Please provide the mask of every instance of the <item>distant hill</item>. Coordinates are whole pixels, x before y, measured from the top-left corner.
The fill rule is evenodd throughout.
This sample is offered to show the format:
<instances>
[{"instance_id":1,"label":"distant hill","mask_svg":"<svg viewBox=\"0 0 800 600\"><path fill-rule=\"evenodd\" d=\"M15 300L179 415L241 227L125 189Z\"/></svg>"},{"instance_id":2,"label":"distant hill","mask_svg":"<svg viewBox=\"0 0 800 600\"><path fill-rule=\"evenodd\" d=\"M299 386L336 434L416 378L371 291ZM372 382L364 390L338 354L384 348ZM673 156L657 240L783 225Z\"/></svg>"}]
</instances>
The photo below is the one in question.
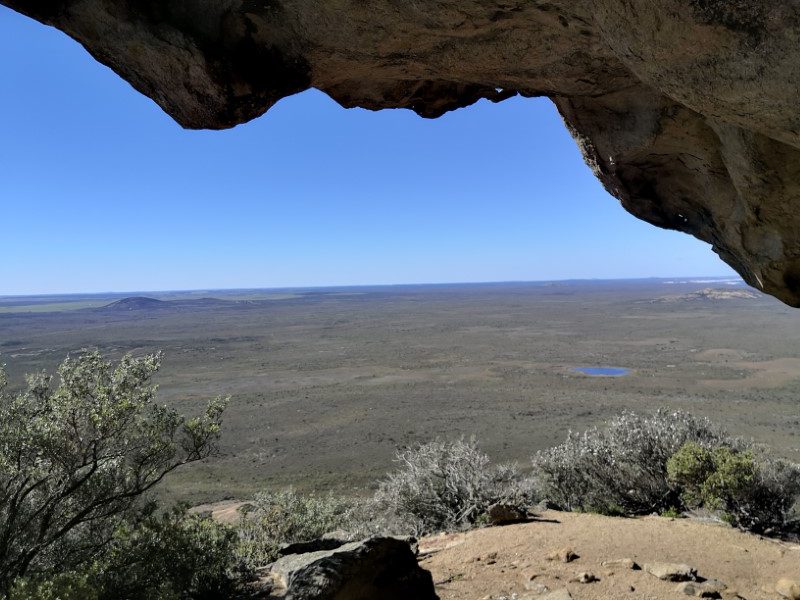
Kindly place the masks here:
<instances>
[{"instance_id":1,"label":"distant hill","mask_svg":"<svg viewBox=\"0 0 800 600\"><path fill-rule=\"evenodd\" d=\"M250 302L244 302L224 300L213 298L181 299L177 300L159 300L154 298L142 296L134 296L115 301L93 310L108 312L139 311L149 311L171 309L191 309L234 306L244 304L250 304Z\"/></svg>"},{"instance_id":2,"label":"distant hill","mask_svg":"<svg viewBox=\"0 0 800 600\"><path fill-rule=\"evenodd\" d=\"M171 303L153 298L141 296L124 298L99 308L96 310L109 311L129 311L154 310L170 308Z\"/></svg>"}]
</instances>

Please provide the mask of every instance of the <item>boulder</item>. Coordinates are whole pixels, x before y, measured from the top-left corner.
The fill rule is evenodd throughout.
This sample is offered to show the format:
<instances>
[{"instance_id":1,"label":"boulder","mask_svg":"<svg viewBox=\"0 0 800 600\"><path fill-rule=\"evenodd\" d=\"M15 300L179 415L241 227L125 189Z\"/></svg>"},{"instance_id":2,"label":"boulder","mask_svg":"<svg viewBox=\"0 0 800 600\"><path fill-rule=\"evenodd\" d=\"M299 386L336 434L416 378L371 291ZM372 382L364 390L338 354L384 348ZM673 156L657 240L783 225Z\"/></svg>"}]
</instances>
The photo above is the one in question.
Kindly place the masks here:
<instances>
[{"instance_id":1,"label":"boulder","mask_svg":"<svg viewBox=\"0 0 800 600\"><path fill-rule=\"evenodd\" d=\"M295 554L302 554L314 552L332 550L340 547L348 542L343 540L334 538L324 538L312 540L287 544L278 549L278 554L285 556Z\"/></svg>"},{"instance_id":2,"label":"boulder","mask_svg":"<svg viewBox=\"0 0 800 600\"><path fill-rule=\"evenodd\" d=\"M341 545L337 549L287 555L272 564L269 569L269 577L273 585L273 594L284 600L407 600L437 600L431 574L420 567L408 541L387 537L378 537Z\"/></svg>"},{"instance_id":3,"label":"boulder","mask_svg":"<svg viewBox=\"0 0 800 600\"><path fill-rule=\"evenodd\" d=\"M496 526L521 522L526 520L528 515L527 510L511 504L498 503L490 506L487 512L487 516L490 524Z\"/></svg>"}]
</instances>

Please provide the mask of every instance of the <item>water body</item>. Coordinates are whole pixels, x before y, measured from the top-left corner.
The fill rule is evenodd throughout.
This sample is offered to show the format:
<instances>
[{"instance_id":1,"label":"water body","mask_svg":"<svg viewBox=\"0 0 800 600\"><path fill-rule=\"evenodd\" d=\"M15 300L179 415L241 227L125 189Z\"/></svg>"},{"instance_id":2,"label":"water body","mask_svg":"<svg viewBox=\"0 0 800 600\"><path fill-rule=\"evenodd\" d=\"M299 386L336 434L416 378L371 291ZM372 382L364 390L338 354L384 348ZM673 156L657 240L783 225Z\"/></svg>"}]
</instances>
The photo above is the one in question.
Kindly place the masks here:
<instances>
[{"instance_id":1,"label":"water body","mask_svg":"<svg viewBox=\"0 0 800 600\"><path fill-rule=\"evenodd\" d=\"M615 367L577 367L573 370L589 376L616 377L620 377L628 375L631 369Z\"/></svg>"}]
</instances>

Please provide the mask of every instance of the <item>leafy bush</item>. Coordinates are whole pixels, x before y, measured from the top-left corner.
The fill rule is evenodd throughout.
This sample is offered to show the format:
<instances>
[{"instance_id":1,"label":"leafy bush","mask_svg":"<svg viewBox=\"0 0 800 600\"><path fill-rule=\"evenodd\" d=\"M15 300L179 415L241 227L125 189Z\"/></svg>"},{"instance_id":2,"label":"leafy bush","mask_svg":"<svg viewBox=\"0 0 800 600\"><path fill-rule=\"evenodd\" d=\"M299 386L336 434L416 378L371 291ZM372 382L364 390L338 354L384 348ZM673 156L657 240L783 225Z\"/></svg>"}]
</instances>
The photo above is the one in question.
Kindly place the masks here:
<instances>
[{"instance_id":1,"label":"leafy bush","mask_svg":"<svg viewBox=\"0 0 800 600\"><path fill-rule=\"evenodd\" d=\"M57 385L44 373L28 377L27 389L13 396L5 392L7 380L0 368L0 565L0 594L7 593L14 581L28 574L32 582L51 578L49 584L35 593L46 594L60 586L79 586L81 581L64 576L52 579L53 574L79 571L96 559L122 524L136 519L143 511L142 497L174 469L215 452L225 401L212 401L203 416L188 420L154 401L156 388L150 381L160 364L160 354L134 358L126 355L115 367L96 352L86 352L74 358L68 358L59 366Z\"/></svg>"},{"instance_id":2,"label":"leafy bush","mask_svg":"<svg viewBox=\"0 0 800 600\"><path fill-rule=\"evenodd\" d=\"M257 495L251 506L242 517L237 527L239 539L236 550L237 560L248 569L259 568L279 558L278 549L286 544L317 539L328 533L350 527L355 504L351 501L336 497L331 494L320 496L313 494L303 495L291 489L278 492L263 492Z\"/></svg>"},{"instance_id":3,"label":"leafy bush","mask_svg":"<svg viewBox=\"0 0 800 600\"><path fill-rule=\"evenodd\" d=\"M13 584L8 594L4 596L4 600L100 600L99 591L88 573L65 572L54 576L48 580L42 581L26 578L18 578Z\"/></svg>"},{"instance_id":4,"label":"leafy bush","mask_svg":"<svg viewBox=\"0 0 800 600\"><path fill-rule=\"evenodd\" d=\"M183 510L177 510L159 516L151 515L134 525L125 525L116 532L108 547L101 552L93 563L77 571L62 573L43 578L31 577L17 578L5 600L214 600L232 597L245 578L234 563L234 551L237 537L232 528L216 523L210 519L187 515Z\"/></svg>"},{"instance_id":5,"label":"leafy bush","mask_svg":"<svg viewBox=\"0 0 800 600\"><path fill-rule=\"evenodd\" d=\"M606 429L593 428L581 434L570 433L565 443L537 454L532 460L540 494L564 509L631 515L665 511L682 505L679 495L668 480L666 464L670 457L688 441L707 446L727 444L736 448L740 443L727 437L706 419L698 418L684 412L660 410L649 416L642 416L626 411L611 421Z\"/></svg>"},{"instance_id":6,"label":"leafy bush","mask_svg":"<svg viewBox=\"0 0 800 600\"><path fill-rule=\"evenodd\" d=\"M800 495L800 467L781 460L772 459L752 448L743 451L725 447L705 447L695 443L686 443L667 461L667 469L670 482L680 490L682 500L689 509L703 507L713 510L722 511L724 518L732 524L748 530L761 531L771 528L783 528L790 519L792 509Z\"/></svg>"},{"instance_id":7,"label":"leafy bush","mask_svg":"<svg viewBox=\"0 0 800 600\"><path fill-rule=\"evenodd\" d=\"M231 597L238 588L242 573L235 561L236 533L232 528L218 523L209 518L186 514L181 508L170 513L150 516L134 526L126 525L118 530L110 546L91 569L91 577L98 589L98 600L213 600Z\"/></svg>"},{"instance_id":8,"label":"leafy bush","mask_svg":"<svg viewBox=\"0 0 800 600\"><path fill-rule=\"evenodd\" d=\"M464 528L476 524L491 505L500 502L526 507L530 499L515 465L491 466L489 457L479 450L474 440L466 441L462 439L454 442L436 441L420 445L398 452L396 460L401 466L380 483L374 499L374 510L379 514L394 515L396 523L402 523L407 532L419 535L442 530Z\"/></svg>"}]
</instances>

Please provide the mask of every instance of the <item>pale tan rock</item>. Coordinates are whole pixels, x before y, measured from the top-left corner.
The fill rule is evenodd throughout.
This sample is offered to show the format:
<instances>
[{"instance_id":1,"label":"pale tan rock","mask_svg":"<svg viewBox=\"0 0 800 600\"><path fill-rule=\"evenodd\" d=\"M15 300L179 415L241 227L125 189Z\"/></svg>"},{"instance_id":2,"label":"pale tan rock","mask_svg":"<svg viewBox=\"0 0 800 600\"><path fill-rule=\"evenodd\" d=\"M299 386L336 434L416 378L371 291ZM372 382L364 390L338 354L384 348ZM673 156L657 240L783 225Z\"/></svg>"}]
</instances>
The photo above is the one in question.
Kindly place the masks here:
<instances>
[{"instance_id":1,"label":"pale tan rock","mask_svg":"<svg viewBox=\"0 0 800 600\"><path fill-rule=\"evenodd\" d=\"M579 572L569 581L572 582L586 584L596 582L600 580L593 573L589 572Z\"/></svg>"},{"instance_id":2,"label":"pale tan rock","mask_svg":"<svg viewBox=\"0 0 800 600\"><path fill-rule=\"evenodd\" d=\"M695 580L697 573L695 569L688 565L680 563L666 563L655 562L642 565L644 570L654 576L667 581L691 581Z\"/></svg>"},{"instance_id":3,"label":"pale tan rock","mask_svg":"<svg viewBox=\"0 0 800 600\"><path fill-rule=\"evenodd\" d=\"M782 596L791 600L800 600L800 581L785 578L781 578L775 585L775 591Z\"/></svg>"},{"instance_id":4,"label":"pale tan rock","mask_svg":"<svg viewBox=\"0 0 800 600\"><path fill-rule=\"evenodd\" d=\"M564 563L568 563L578 559L579 555L570 547L565 547L553 551L549 553L545 558L549 561L559 561Z\"/></svg>"},{"instance_id":5,"label":"pale tan rock","mask_svg":"<svg viewBox=\"0 0 800 600\"><path fill-rule=\"evenodd\" d=\"M572 600L572 596L569 591L565 588L557 590L545 594L539 597L540 600Z\"/></svg>"},{"instance_id":6,"label":"pale tan rock","mask_svg":"<svg viewBox=\"0 0 800 600\"><path fill-rule=\"evenodd\" d=\"M636 562L629 558L622 558L613 560L605 561L601 563L602 566L607 567L620 569L639 570L640 566Z\"/></svg>"}]
</instances>

